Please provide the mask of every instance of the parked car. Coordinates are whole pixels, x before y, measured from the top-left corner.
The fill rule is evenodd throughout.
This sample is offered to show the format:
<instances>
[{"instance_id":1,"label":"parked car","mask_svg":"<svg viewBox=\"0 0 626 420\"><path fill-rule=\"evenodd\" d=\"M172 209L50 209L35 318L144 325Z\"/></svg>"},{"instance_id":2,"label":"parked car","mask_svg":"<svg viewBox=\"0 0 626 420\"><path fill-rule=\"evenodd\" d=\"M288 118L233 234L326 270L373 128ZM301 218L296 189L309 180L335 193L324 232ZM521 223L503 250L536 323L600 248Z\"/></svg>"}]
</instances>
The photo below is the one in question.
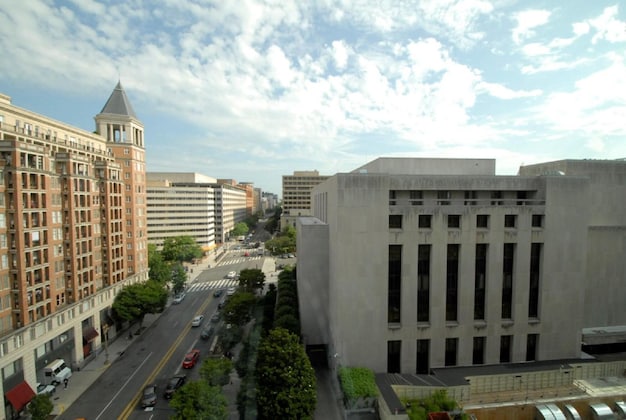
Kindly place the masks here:
<instances>
[{"instance_id":1,"label":"parked car","mask_svg":"<svg viewBox=\"0 0 626 420\"><path fill-rule=\"evenodd\" d=\"M223 293L223 289L219 289L214 291L213 296L217 298L221 296Z\"/></svg>"},{"instance_id":2,"label":"parked car","mask_svg":"<svg viewBox=\"0 0 626 420\"><path fill-rule=\"evenodd\" d=\"M202 324L204 317L204 315L197 315L199 316L195 316L192 321L191 324L192 327L198 327Z\"/></svg>"},{"instance_id":3,"label":"parked car","mask_svg":"<svg viewBox=\"0 0 626 420\"><path fill-rule=\"evenodd\" d=\"M186 355L182 363L182 368L188 369L193 368L199 359L200 355L200 350L196 349L194 349Z\"/></svg>"},{"instance_id":4,"label":"parked car","mask_svg":"<svg viewBox=\"0 0 626 420\"><path fill-rule=\"evenodd\" d=\"M157 395L156 393L157 389L156 384L152 384L145 387L143 393L141 404L143 408L148 407L152 407L156 405Z\"/></svg>"},{"instance_id":5,"label":"parked car","mask_svg":"<svg viewBox=\"0 0 626 420\"><path fill-rule=\"evenodd\" d=\"M167 399L171 399L175 391L179 388L185 383L186 379L186 375L177 375L169 379L168 383L164 392L164 397Z\"/></svg>"},{"instance_id":6,"label":"parked car","mask_svg":"<svg viewBox=\"0 0 626 420\"><path fill-rule=\"evenodd\" d=\"M220 302L218 304L218 309L222 309L226 303L226 297L222 298Z\"/></svg>"},{"instance_id":7,"label":"parked car","mask_svg":"<svg viewBox=\"0 0 626 420\"><path fill-rule=\"evenodd\" d=\"M210 320L212 323L216 323L219 322L220 318L220 316L218 312L217 312L213 314Z\"/></svg>"},{"instance_id":8,"label":"parked car","mask_svg":"<svg viewBox=\"0 0 626 420\"><path fill-rule=\"evenodd\" d=\"M212 326L208 326L204 328L201 334L201 338L207 340L205 339L209 339L213 333L214 330Z\"/></svg>"},{"instance_id":9,"label":"parked car","mask_svg":"<svg viewBox=\"0 0 626 420\"><path fill-rule=\"evenodd\" d=\"M37 383L37 394L40 395L45 395L52 396L52 394L54 394L56 390L55 386L51 384L47 384Z\"/></svg>"},{"instance_id":10,"label":"parked car","mask_svg":"<svg viewBox=\"0 0 626 420\"><path fill-rule=\"evenodd\" d=\"M173 300L173 304L180 304L184 299L186 295L184 294L186 293L180 293L176 295Z\"/></svg>"}]
</instances>

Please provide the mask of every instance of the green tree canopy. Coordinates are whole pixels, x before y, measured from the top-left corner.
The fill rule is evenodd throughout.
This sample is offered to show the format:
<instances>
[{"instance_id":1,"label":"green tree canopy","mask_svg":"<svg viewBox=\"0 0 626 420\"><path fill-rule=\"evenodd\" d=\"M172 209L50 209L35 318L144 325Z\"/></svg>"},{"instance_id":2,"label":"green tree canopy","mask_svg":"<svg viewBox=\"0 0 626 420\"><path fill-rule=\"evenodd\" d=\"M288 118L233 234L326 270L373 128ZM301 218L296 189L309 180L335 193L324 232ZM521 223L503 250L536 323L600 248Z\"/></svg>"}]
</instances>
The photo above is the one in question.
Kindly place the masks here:
<instances>
[{"instance_id":1,"label":"green tree canopy","mask_svg":"<svg viewBox=\"0 0 626 420\"><path fill-rule=\"evenodd\" d=\"M30 402L28 406L28 410L33 420L47 420L54 408L54 406L49 396L47 395L42 394L34 396Z\"/></svg>"},{"instance_id":2,"label":"green tree canopy","mask_svg":"<svg viewBox=\"0 0 626 420\"><path fill-rule=\"evenodd\" d=\"M256 373L258 387L257 396L258 418L262 420L269 419L312 419L316 404L316 381L314 371L297 336L282 328L274 328L261 342L259 346Z\"/></svg>"},{"instance_id":3,"label":"green tree canopy","mask_svg":"<svg viewBox=\"0 0 626 420\"><path fill-rule=\"evenodd\" d=\"M172 270L172 284L173 294L177 294L184 291L187 278L187 274L182 265L183 264L175 264Z\"/></svg>"},{"instance_id":4,"label":"green tree canopy","mask_svg":"<svg viewBox=\"0 0 626 420\"><path fill-rule=\"evenodd\" d=\"M230 233L230 237L234 237L248 234L249 229L248 225L244 222L239 222L237 223L236 223L233 229Z\"/></svg>"},{"instance_id":5,"label":"green tree canopy","mask_svg":"<svg viewBox=\"0 0 626 420\"><path fill-rule=\"evenodd\" d=\"M161 253L157 250L156 245L152 244L148 244L148 251L149 273L150 279L160 282L164 284L169 282L171 276L171 272L169 264L163 260Z\"/></svg>"},{"instance_id":6,"label":"green tree canopy","mask_svg":"<svg viewBox=\"0 0 626 420\"><path fill-rule=\"evenodd\" d=\"M167 261L174 262L192 261L194 259L202 257L202 250L193 237L189 236L177 236L179 237L167 238L164 242L163 249L161 252L163 259Z\"/></svg>"},{"instance_id":7,"label":"green tree canopy","mask_svg":"<svg viewBox=\"0 0 626 420\"><path fill-rule=\"evenodd\" d=\"M225 420L228 418L227 405L227 401L221 392L221 388L217 386L210 386L206 381L191 381L182 386L174 395L169 405L175 410L175 414L172 418L177 420L201 419L206 420Z\"/></svg>"},{"instance_id":8,"label":"green tree canopy","mask_svg":"<svg viewBox=\"0 0 626 420\"><path fill-rule=\"evenodd\" d=\"M126 321L139 320L141 326L144 316L149 313L158 313L162 312L166 305L168 293L165 289L163 284L152 280L149 280L144 283L135 283L124 287L116 296L112 306L116 316Z\"/></svg>"},{"instance_id":9,"label":"green tree canopy","mask_svg":"<svg viewBox=\"0 0 626 420\"><path fill-rule=\"evenodd\" d=\"M240 272L239 281L239 285L241 289L245 291L254 293L255 291L263 288L265 280L265 275L261 269L255 269L242 269Z\"/></svg>"},{"instance_id":10,"label":"green tree canopy","mask_svg":"<svg viewBox=\"0 0 626 420\"><path fill-rule=\"evenodd\" d=\"M232 361L224 357L218 358L209 358L204 360L200 369L200 376L211 386L223 386L229 383L230 379L230 374L233 369L233 365Z\"/></svg>"},{"instance_id":11,"label":"green tree canopy","mask_svg":"<svg viewBox=\"0 0 626 420\"><path fill-rule=\"evenodd\" d=\"M250 320L252 308L253 308L256 301L255 297L251 292L238 291L228 299L223 309L223 318L226 324L233 324L239 326L243 326Z\"/></svg>"}]
</instances>

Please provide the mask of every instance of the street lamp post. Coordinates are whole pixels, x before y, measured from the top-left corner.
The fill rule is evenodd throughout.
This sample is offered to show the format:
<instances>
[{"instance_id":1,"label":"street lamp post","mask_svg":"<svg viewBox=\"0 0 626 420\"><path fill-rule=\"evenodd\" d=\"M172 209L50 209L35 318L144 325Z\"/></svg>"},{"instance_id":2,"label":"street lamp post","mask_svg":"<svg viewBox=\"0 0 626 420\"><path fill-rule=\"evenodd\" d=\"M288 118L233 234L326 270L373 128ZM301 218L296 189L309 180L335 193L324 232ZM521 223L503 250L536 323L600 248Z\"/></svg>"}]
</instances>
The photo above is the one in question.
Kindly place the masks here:
<instances>
[{"instance_id":1,"label":"street lamp post","mask_svg":"<svg viewBox=\"0 0 626 420\"><path fill-rule=\"evenodd\" d=\"M108 342L108 335L109 325L107 324L106 323L103 327L104 340L105 348L105 364L108 364L109 362Z\"/></svg>"}]
</instances>

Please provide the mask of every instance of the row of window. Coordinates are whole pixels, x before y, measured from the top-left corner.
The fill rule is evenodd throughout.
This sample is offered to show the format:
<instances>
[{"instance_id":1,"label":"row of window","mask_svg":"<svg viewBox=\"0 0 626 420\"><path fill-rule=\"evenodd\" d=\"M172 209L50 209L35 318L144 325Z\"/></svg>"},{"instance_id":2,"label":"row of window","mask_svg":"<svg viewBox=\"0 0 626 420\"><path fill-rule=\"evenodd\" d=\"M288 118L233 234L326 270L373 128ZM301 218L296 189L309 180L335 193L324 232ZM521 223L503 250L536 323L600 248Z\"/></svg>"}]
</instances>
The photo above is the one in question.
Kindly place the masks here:
<instances>
[{"instance_id":1,"label":"row of window","mask_svg":"<svg viewBox=\"0 0 626 420\"><path fill-rule=\"evenodd\" d=\"M416 342L416 374L429 374L430 370L430 352L431 340L427 339L418 339ZM387 342L387 373L401 373L401 364L402 340L393 340ZM472 338L472 365L481 365L486 363L485 354L487 343L487 336L478 336ZM445 345L444 366L457 366L459 353L459 338L445 338ZM502 335L500 338L499 363L512 363L513 335ZM537 360L539 334L528 334L526 337L526 348L525 361L533 361Z\"/></svg>"},{"instance_id":2,"label":"row of window","mask_svg":"<svg viewBox=\"0 0 626 420\"><path fill-rule=\"evenodd\" d=\"M389 214L389 229L403 229L403 214ZM476 217L476 229L488 229L490 226L490 215L484 214L478 214ZM420 214L418 217L418 227L424 229L428 229L432 228L432 221L433 215L427 214ZM462 215L451 214L447 216L447 228L461 228ZM518 216L514 214L507 214L504 218L504 228L517 228ZM544 215L540 214L533 214L531 220L531 227L536 228L542 228L544 223Z\"/></svg>"},{"instance_id":3,"label":"row of window","mask_svg":"<svg viewBox=\"0 0 626 420\"><path fill-rule=\"evenodd\" d=\"M428 244L418 245L417 268L417 323L426 323L430 321L431 299L431 282L437 280L431 278L432 245ZM402 279L402 245L388 245L388 324L397 324L401 323ZM450 322L458 322L459 302L459 265L461 248L461 244L447 244L445 278L446 289L445 298L445 321ZM484 321L486 317L486 289L488 268L489 244L475 244L473 296L474 294L474 320ZM514 273L517 245L513 243L504 243L503 248L500 298L501 296L500 315L501 319L511 320L513 316L513 307ZM529 319L537 319L539 315L539 298L542 249L543 243L531 243L527 284L528 296L528 307L527 314Z\"/></svg>"}]
</instances>

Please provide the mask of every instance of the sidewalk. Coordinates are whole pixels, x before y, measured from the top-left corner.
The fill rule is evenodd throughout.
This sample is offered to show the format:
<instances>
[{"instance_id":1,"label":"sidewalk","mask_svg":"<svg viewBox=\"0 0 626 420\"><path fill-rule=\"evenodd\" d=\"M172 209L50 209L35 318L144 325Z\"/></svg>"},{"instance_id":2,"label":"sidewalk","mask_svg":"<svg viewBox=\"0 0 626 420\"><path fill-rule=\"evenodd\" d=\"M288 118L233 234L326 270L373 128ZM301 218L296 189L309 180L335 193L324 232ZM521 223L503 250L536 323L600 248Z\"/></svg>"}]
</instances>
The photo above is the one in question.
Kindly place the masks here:
<instances>
[{"instance_id":1,"label":"sidewalk","mask_svg":"<svg viewBox=\"0 0 626 420\"><path fill-rule=\"evenodd\" d=\"M73 371L66 389L62 383L56 387L56 391L51 397L54 406L51 416L60 416L73 402L77 400L84 391L90 387L133 342L134 338L129 340L123 335L117 337L108 344L108 359L103 346L97 349L95 358L90 361L79 370ZM209 265L213 267L216 263L215 258L220 254L219 250L216 255L213 251L199 263L190 265L189 278L189 283L192 283ZM149 314L144 317L143 327L148 328L161 314ZM234 397L235 398L234 405L236 410L236 391ZM167 306L170 306L169 300Z\"/></svg>"}]
</instances>

